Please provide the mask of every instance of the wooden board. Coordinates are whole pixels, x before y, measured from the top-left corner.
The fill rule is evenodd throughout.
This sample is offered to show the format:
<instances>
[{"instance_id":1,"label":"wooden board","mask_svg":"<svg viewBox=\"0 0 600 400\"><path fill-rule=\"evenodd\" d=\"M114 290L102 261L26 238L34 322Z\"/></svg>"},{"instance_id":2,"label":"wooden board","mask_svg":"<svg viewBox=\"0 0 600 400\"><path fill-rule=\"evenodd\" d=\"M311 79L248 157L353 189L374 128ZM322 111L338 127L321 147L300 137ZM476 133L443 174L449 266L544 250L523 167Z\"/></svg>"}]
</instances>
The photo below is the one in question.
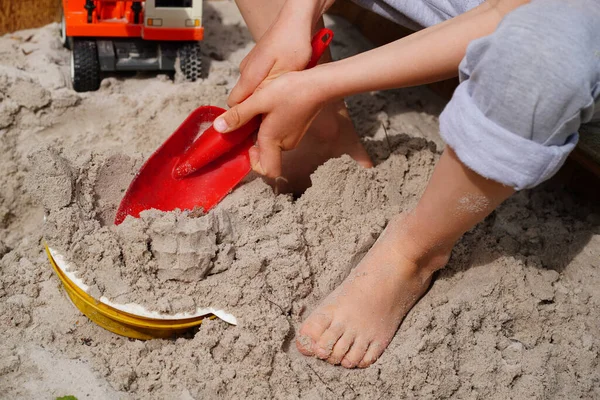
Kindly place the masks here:
<instances>
[{"instance_id":1,"label":"wooden board","mask_svg":"<svg viewBox=\"0 0 600 400\"><path fill-rule=\"evenodd\" d=\"M61 0L0 0L0 35L19 30L39 27L58 20L60 15L60 8Z\"/></svg>"}]
</instances>

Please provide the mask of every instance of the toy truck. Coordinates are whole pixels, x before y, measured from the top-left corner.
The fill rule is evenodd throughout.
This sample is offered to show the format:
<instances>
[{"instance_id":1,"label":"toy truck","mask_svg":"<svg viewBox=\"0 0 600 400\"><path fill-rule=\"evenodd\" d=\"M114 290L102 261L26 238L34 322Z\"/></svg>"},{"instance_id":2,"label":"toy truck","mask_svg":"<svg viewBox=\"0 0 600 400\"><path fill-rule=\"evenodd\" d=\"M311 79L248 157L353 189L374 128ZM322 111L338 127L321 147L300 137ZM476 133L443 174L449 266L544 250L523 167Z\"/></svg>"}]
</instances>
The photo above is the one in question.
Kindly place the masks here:
<instances>
[{"instance_id":1,"label":"toy truck","mask_svg":"<svg viewBox=\"0 0 600 400\"><path fill-rule=\"evenodd\" d=\"M202 0L136 0L132 1L114 0L62 0L63 10L60 35L64 46L71 49L71 76L74 89L79 92L93 91L99 88L102 73L117 71L160 71L173 72L178 61L181 72L186 79L192 81L201 77L200 42L203 38L202 13Z\"/></svg>"}]
</instances>

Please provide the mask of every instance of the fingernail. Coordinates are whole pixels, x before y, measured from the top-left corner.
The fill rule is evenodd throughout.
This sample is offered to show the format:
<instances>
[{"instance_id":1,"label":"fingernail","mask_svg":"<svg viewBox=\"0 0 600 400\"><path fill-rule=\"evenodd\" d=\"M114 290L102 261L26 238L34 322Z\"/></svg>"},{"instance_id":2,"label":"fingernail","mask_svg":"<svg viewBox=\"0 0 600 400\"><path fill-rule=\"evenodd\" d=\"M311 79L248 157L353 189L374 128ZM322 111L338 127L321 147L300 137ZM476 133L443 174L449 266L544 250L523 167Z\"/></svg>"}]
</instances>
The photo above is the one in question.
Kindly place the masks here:
<instances>
[{"instance_id":1,"label":"fingernail","mask_svg":"<svg viewBox=\"0 0 600 400\"><path fill-rule=\"evenodd\" d=\"M281 176L275 178L275 194L278 195L284 192L289 182L285 177Z\"/></svg>"},{"instance_id":2,"label":"fingernail","mask_svg":"<svg viewBox=\"0 0 600 400\"><path fill-rule=\"evenodd\" d=\"M265 175L265 172L261 165L260 161L254 162L256 163L251 164L251 166L253 170L261 175Z\"/></svg>"},{"instance_id":3,"label":"fingernail","mask_svg":"<svg viewBox=\"0 0 600 400\"><path fill-rule=\"evenodd\" d=\"M228 125L224 118L218 117L213 123L214 129L219 132L223 133L227 131L228 129Z\"/></svg>"}]
</instances>

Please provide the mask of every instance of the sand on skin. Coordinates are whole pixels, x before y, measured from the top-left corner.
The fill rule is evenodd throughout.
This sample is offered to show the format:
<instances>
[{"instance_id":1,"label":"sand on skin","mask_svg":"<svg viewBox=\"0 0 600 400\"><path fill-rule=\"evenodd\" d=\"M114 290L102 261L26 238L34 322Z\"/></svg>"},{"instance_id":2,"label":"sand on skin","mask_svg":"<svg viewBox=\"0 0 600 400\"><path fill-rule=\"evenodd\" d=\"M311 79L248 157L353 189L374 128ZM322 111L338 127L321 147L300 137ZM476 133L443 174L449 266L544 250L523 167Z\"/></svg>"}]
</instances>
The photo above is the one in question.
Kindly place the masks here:
<instances>
[{"instance_id":1,"label":"sand on skin","mask_svg":"<svg viewBox=\"0 0 600 400\"><path fill-rule=\"evenodd\" d=\"M125 268L111 270L128 284L119 296L136 296L128 291L132 286L146 287L158 310L184 309L208 300L231 308L241 321L237 328L220 321L206 321L195 335L175 340L132 341L112 334L89 322L67 299L42 250L43 235L68 249L88 242L87 256L96 245L99 275L115 266L111 249L124 247L119 235L109 224L115 202L136 166L199 104L224 105L228 91L237 79L236 66L252 45L232 1L206 3L207 40L203 51L210 64L209 78L202 82L174 84L162 76L107 78L98 93L76 94L65 87L68 53L59 46L56 25L0 38L0 218L0 326L4 334L0 347L0 392L10 398L38 398L71 394L96 398L346 398L595 398L600 396L599 338L600 324L600 219L597 209L565 193L544 188L520 193L465 236L425 297L410 312L384 356L368 370L350 371L299 355L293 344L295 332L309 311L348 274L374 242L393 214L414 206L431 173L441 147L434 130L442 103L423 88L366 94L349 100L352 114L378 167L364 171L346 157L330 161L313 175L313 186L298 200L275 195L259 180L250 180L227 197L212 213L195 220L193 229L186 231L189 217L152 215L131 225L125 237L139 237L126 252L132 265L147 266L147 283ZM368 46L356 31L338 19L328 21L336 33L334 52L343 57ZM167 270L165 264L191 247L195 268ZM183 230L175 244L156 241L156 221L168 221L162 228ZM134 248L150 238L145 254ZM57 224L41 227L44 214ZM103 231L111 245L97 239Z\"/></svg>"}]
</instances>

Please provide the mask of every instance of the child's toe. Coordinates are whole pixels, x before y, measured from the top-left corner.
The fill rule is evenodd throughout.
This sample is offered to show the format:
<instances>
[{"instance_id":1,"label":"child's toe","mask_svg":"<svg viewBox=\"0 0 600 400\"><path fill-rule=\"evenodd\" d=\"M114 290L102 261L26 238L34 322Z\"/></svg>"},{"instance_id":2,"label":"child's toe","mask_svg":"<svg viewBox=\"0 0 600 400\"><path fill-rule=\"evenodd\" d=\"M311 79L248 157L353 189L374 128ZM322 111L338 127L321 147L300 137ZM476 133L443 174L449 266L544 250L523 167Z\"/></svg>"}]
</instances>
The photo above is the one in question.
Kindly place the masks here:
<instances>
[{"instance_id":1,"label":"child's toe","mask_svg":"<svg viewBox=\"0 0 600 400\"><path fill-rule=\"evenodd\" d=\"M383 351L384 348L379 341L372 341L369 346L368 349L363 358L358 365L359 368L365 368L369 366L375 362L379 357Z\"/></svg>"},{"instance_id":2,"label":"child's toe","mask_svg":"<svg viewBox=\"0 0 600 400\"><path fill-rule=\"evenodd\" d=\"M343 335L344 331L344 326L339 323L332 323L330 326L321 336L316 342L315 354L318 358L325 359L329 358L335 345L339 338Z\"/></svg>"},{"instance_id":3,"label":"child's toe","mask_svg":"<svg viewBox=\"0 0 600 400\"><path fill-rule=\"evenodd\" d=\"M333 348L330 357L326 360L331 364L336 365L341 363L342 360L354 342L355 336L352 332L346 331L337 341Z\"/></svg>"},{"instance_id":4,"label":"child's toe","mask_svg":"<svg viewBox=\"0 0 600 400\"><path fill-rule=\"evenodd\" d=\"M313 340L308 336L303 335L299 335L296 340L296 346L297 348L303 355L308 356L312 356L313 354L312 347L313 349Z\"/></svg>"},{"instance_id":5,"label":"child's toe","mask_svg":"<svg viewBox=\"0 0 600 400\"><path fill-rule=\"evenodd\" d=\"M368 348L369 342L361 338L357 338L354 342L347 354L343 358L341 363L343 367L348 368L355 368L363 358Z\"/></svg>"},{"instance_id":6,"label":"child's toe","mask_svg":"<svg viewBox=\"0 0 600 400\"><path fill-rule=\"evenodd\" d=\"M329 327L331 323L331 318L329 314L317 310L309 316L307 320L302 325L299 331L299 335L296 344L298 349L302 354L311 356L315 354L315 345L319 340L323 334Z\"/></svg>"}]
</instances>

